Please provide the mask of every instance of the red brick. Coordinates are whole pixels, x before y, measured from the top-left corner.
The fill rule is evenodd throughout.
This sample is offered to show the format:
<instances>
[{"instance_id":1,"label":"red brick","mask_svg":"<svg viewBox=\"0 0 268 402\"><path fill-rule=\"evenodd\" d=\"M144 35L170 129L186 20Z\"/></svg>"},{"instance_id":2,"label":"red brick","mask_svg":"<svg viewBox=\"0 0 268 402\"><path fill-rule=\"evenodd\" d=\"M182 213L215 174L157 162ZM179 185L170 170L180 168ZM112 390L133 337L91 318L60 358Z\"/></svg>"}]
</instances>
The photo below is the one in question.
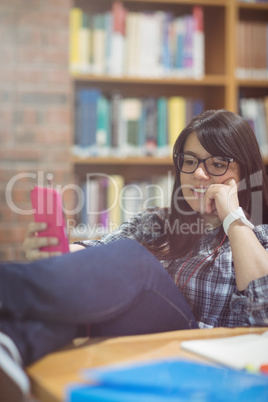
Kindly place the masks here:
<instances>
[{"instance_id":1,"label":"red brick","mask_svg":"<svg viewBox=\"0 0 268 402\"><path fill-rule=\"evenodd\" d=\"M29 83L35 83L42 82L43 73L41 71L23 70L22 70L17 73L17 78L18 82Z\"/></svg>"},{"instance_id":2,"label":"red brick","mask_svg":"<svg viewBox=\"0 0 268 402\"><path fill-rule=\"evenodd\" d=\"M15 260L14 246L10 245L6 246L8 245L2 246L4 245L0 245L0 260L3 261L8 261Z\"/></svg>"},{"instance_id":3,"label":"red brick","mask_svg":"<svg viewBox=\"0 0 268 402\"><path fill-rule=\"evenodd\" d=\"M42 13L39 9L34 9L28 12L24 12L19 14L18 19L18 24L22 24L26 26L36 26L40 27L41 26L45 27L46 26L52 28L52 27L67 26L69 20L69 16L67 13L63 13L62 10L58 10L50 8L50 11L48 11L43 7Z\"/></svg>"},{"instance_id":4,"label":"red brick","mask_svg":"<svg viewBox=\"0 0 268 402\"><path fill-rule=\"evenodd\" d=\"M54 70L44 72L44 80L49 83L53 83L70 85L71 84L70 75L68 71L56 71L53 69Z\"/></svg>"},{"instance_id":5,"label":"red brick","mask_svg":"<svg viewBox=\"0 0 268 402\"><path fill-rule=\"evenodd\" d=\"M0 152L0 160L3 161L29 161L29 162L33 161L37 161L41 159L43 155L43 154L42 150L38 149L27 149L23 148L17 149L9 149L11 148L3 149L1 147Z\"/></svg>"},{"instance_id":6,"label":"red brick","mask_svg":"<svg viewBox=\"0 0 268 402\"><path fill-rule=\"evenodd\" d=\"M13 110L9 108L5 108L0 109L0 114L1 128L3 127L10 126L8 125L12 124Z\"/></svg>"},{"instance_id":7,"label":"red brick","mask_svg":"<svg viewBox=\"0 0 268 402\"><path fill-rule=\"evenodd\" d=\"M9 47L1 46L1 60L5 60L5 64L3 69L3 67L0 69L6 70L10 65L14 66L14 64L16 61L16 52L14 48L13 47Z\"/></svg>"},{"instance_id":8,"label":"red brick","mask_svg":"<svg viewBox=\"0 0 268 402\"><path fill-rule=\"evenodd\" d=\"M26 230L25 225L20 225L17 223L14 225L6 224L6 223L0 225L0 242L3 246L3 243L13 243L20 242L22 243L24 239Z\"/></svg>"},{"instance_id":9,"label":"red brick","mask_svg":"<svg viewBox=\"0 0 268 402\"><path fill-rule=\"evenodd\" d=\"M69 127L71 122L71 112L70 110L62 109L58 109L54 108L53 110L48 110L46 113L46 120L48 124L61 124Z\"/></svg>"},{"instance_id":10,"label":"red brick","mask_svg":"<svg viewBox=\"0 0 268 402\"><path fill-rule=\"evenodd\" d=\"M54 129L41 128L43 127L36 129L35 132L36 140L41 144L64 144L70 145L71 143L71 134L69 130L68 129L64 130L58 129L60 130Z\"/></svg>"},{"instance_id":11,"label":"red brick","mask_svg":"<svg viewBox=\"0 0 268 402\"><path fill-rule=\"evenodd\" d=\"M41 184L46 185L46 173L54 173L54 183L62 186L72 182L73 176L71 172L70 155L69 147L72 141L72 84L68 70L68 37L69 11L72 5L72 0L36 0L29 3L24 0L10 0L6 2L0 2L0 36L2 40L0 44L1 60L5 60L0 66L0 140L1 144L0 153L0 194L1 200L5 199L5 188L17 174L25 173L25 175L32 173L34 177L25 177L16 182L12 190L12 200L16 206L22 209L30 209L31 205L29 200L30 190L34 184ZM22 244L28 222L32 220L32 216L17 214L2 201L0 208L0 235L1 239L0 260L17 259L24 258ZM66 194L65 198L68 206L72 206L72 194Z\"/></svg>"},{"instance_id":12,"label":"red brick","mask_svg":"<svg viewBox=\"0 0 268 402\"><path fill-rule=\"evenodd\" d=\"M15 216L14 212L12 212L12 211L8 206L0 204L0 222L12 222L10 221L14 220Z\"/></svg>"},{"instance_id":13,"label":"red brick","mask_svg":"<svg viewBox=\"0 0 268 402\"><path fill-rule=\"evenodd\" d=\"M57 64L61 64L66 66L67 69L68 63L68 54L65 49L48 50L44 48L40 49L25 48L23 49L18 49L17 54L17 62L26 65L30 65L36 63L47 63L52 65Z\"/></svg>"},{"instance_id":14,"label":"red brick","mask_svg":"<svg viewBox=\"0 0 268 402\"><path fill-rule=\"evenodd\" d=\"M0 132L0 143L3 144L9 144L13 138L13 134L10 128L9 129L1 127Z\"/></svg>"},{"instance_id":15,"label":"red brick","mask_svg":"<svg viewBox=\"0 0 268 402\"><path fill-rule=\"evenodd\" d=\"M13 83L16 82L17 78L17 73L15 69L15 66L11 66L8 69L6 65L4 70L0 68L0 76L1 82L9 83ZM0 51L1 53L1 48Z\"/></svg>"}]
</instances>

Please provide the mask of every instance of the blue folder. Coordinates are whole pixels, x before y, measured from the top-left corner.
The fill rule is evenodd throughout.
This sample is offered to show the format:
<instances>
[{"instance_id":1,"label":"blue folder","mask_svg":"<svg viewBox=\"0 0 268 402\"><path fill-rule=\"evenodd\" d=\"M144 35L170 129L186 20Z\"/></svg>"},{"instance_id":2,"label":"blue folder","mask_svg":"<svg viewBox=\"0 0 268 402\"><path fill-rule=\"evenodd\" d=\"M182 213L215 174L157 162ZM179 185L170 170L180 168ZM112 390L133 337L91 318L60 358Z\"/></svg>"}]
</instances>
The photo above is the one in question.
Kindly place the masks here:
<instances>
[{"instance_id":1,"label":"blue folder","mask_svg":"<svg viewBox=\"0 0 268 402\"><path fill-rule=\"evenodd\" d=\"M95 383L93 385L81 385L72 386L68 391L68 402L108 401L113 402L174 402L243 402L268 402L268 376L203 364L179 359L168 359L154 362L124 366L86 370L86 377Z\"/></svg>"}]
</instances>

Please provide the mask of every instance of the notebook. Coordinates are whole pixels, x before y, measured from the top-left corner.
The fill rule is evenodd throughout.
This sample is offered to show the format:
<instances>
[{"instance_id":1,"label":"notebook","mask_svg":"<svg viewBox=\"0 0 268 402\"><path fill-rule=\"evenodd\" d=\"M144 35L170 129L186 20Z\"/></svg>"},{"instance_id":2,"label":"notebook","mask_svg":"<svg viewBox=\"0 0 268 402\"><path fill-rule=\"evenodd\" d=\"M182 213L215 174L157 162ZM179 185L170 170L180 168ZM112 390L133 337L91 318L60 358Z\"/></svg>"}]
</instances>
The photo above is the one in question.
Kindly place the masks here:
<instances>
[{"instance_id":1,"label":"notebook","mask_svg":"<svg viewBox=\"0 0 268 402\"><path fill-rule=\"evenodd\" d=\"M242 369L250 367L254 370L258 370L261 365L268 364L268 330L262 334L249 334L231 337L223 338L200 340L181 341L181 348L207 358L213 361L235 369Z\"/></svg>"},{"instance_id":2,"label":"notebook","mask_svg":"<svg viewBox=\"0 0 268 402\"><path fill-rule=\"evenodd\" d=\"M182 359L167 359L142 363L120 365L86 370L83 374L93 384L75 385L68 389L66 401L71 402L103 401L116 402L227 402L268 402L268 376L253 374L238 370L194 362Z\"/></svg>"}]
</instances>

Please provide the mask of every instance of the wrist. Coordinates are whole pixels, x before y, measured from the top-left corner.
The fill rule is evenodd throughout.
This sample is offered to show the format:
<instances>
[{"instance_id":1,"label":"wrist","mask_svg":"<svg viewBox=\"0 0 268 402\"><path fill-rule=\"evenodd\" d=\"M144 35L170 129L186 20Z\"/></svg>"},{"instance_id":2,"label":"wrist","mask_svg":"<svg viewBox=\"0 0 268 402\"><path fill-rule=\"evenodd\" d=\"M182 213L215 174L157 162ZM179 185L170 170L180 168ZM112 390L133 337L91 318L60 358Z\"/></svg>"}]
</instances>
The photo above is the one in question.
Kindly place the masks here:
<instances>
[{"instance_id":1,"label":"wrist","mask_svg":"<svg viewBox=\"0 0 268 402\"><path fill-rule=\"evenodd\" d=\"M223 227L226 234L227 236L228 234L229 228L232 223L238 220L240 221L240 223L247 226L251 229L255 228L254 227L254 226L246 217L241 207L238 207L238 208L227 215L223 222Z\"/></svg>"}]
</instances>

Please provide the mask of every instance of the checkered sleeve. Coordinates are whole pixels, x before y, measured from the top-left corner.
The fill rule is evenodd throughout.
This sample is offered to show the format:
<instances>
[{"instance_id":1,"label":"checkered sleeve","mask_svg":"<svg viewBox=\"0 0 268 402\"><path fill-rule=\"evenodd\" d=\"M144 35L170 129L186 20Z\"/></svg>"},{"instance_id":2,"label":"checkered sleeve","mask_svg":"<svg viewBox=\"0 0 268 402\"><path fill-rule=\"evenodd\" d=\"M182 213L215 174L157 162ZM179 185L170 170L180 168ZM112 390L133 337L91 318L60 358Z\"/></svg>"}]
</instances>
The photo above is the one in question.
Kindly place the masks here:
<instances>
[{"instance_id":1,"label":"checkered sleeve","mask_svg":"<svg viewBox=\"0 0 268 402\"><path fill-rule=\"evenodd\" d=\"M237 292L232 295L231 306L234 312L238 314L247 318L251 325L256 326L268 326L268 275L262 277L250 282L247 288L242 292ZM256 228L255 233L261 243L268 252L268 225L264 225Z\"/></svg>"},{"instance_id":2,"label":"checkered sleeve","mask_svg":"<svg viewBox=\"0 0 268 402\"><path fill-rule=\"evenodd\" d=\"M98 240L90 240L78 241L73 244L79 244L85 247L89 247L102 245L114 241L125 238L132 239L137 241L143 244L147 244L158 238L162 235L161 224L161 220L164 216L164 212L160 209L153 210L147 210L143 212L137 214L127 221L121 224L119 228L112 232L104 235Z\"/></svg>"}]
</instances>

